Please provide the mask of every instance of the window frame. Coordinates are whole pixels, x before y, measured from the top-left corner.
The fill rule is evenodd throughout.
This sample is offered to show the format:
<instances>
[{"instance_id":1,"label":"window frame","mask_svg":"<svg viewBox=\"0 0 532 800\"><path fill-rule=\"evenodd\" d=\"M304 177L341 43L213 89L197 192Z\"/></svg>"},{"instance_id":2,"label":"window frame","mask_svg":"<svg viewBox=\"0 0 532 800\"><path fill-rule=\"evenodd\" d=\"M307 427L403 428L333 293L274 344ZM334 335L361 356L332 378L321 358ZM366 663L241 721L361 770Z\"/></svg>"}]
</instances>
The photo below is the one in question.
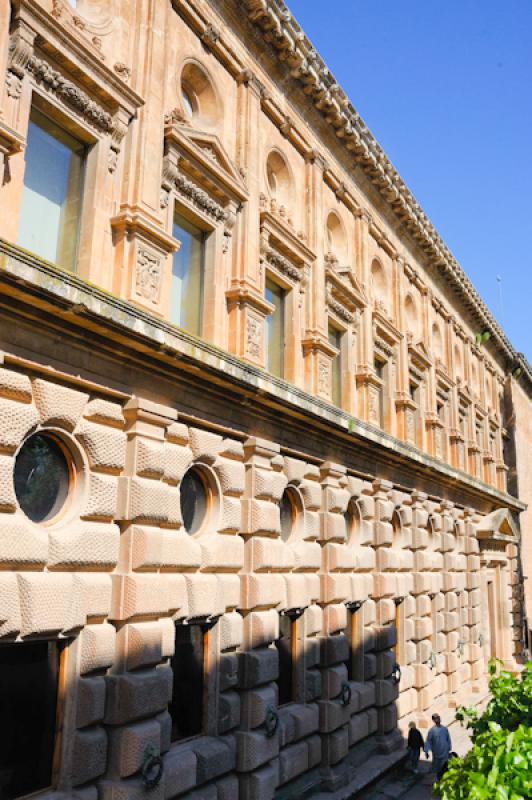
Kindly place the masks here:
<instances>
[{"instance_id":1,"label":"window frame","mask_svg":"<svg viewBox=\"0 0 532 800\"><path fill-rule=\"evenodd\" d=\"M272 371L269 357L270 351L270 344L268 336L268 318L273 317L275 312L265 316L264 357L264 363L266 371L273 376L283 379L287 379L286 359L287 329L287 310L291 293L291 287L283 281L279 280L277 276L268 271L265 276L264 295L266 301L274 305L266 296L268 288L268 284L272 284L279 290L281 299L280 306L275 306L276 310L279 310L280 316L280 342L279 351L280 373Z\"/></svg>"}]
</instances>

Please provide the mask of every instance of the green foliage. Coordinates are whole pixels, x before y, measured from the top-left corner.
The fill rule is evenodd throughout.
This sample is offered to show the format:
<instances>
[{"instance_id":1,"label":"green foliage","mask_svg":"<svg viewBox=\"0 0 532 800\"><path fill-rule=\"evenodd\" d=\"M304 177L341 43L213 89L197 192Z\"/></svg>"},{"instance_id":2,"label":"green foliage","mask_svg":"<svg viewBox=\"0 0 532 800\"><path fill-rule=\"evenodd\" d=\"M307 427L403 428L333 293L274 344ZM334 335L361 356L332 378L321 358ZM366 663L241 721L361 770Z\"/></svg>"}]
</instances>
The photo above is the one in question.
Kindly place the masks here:
<instances>
[{"instance_id":1,"label":"green foliage","mask_svg":"<svg viewBox=\"0 0 532 800\"><path fill-rule=\"evenodd\" d=\"M489 672L491 676L489 686L491 698L484 713L479 717L477 709L460 707L457 712L456 718L464 723L472 732L473 739L480 734L488 730L489 722L495 722L508 731L513 731L521 724L532 728L532 662L527 662L519 678L504 670L497 674L497 661L491 660L489 666Z\"/></svg>"},{"instance_id":2,"label":"green foliage","mask_svg":"<svg viewBox=\"0 0 532 800\"><path fill-rule=\"evenodd\" d=\"M493 661L489 664L491 698L484 713L479 716L475 709L460 708L456 716L472 731L473 747L464 759L452 758L448 769L436 787L443 800L525 800L532 797L532 662L528 663L518 678L504 670L497 673L497 662Z\"/></svg>"}]
</instances>

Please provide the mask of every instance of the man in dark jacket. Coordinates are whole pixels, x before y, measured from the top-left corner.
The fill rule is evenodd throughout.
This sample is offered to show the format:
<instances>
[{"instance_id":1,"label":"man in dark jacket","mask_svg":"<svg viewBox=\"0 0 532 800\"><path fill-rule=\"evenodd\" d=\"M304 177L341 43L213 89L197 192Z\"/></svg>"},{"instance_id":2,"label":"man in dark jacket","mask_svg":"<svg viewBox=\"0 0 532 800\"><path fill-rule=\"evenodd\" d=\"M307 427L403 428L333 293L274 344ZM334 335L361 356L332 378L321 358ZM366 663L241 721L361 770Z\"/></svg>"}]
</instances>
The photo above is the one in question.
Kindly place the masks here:
<instances>
[{"instance_id":1,"label":"man in dark jacket","mask_svg":"<svg viewBox=\"0 0 532 800\"><path fill-rule=\"evenodd\" d=\"M424 745L424 740L414 721L409 722L409 730L407 743L408 753L408 768L415 774L419 773L418 767L420 756L420 752Z\"/></svg>"}]
</instances>

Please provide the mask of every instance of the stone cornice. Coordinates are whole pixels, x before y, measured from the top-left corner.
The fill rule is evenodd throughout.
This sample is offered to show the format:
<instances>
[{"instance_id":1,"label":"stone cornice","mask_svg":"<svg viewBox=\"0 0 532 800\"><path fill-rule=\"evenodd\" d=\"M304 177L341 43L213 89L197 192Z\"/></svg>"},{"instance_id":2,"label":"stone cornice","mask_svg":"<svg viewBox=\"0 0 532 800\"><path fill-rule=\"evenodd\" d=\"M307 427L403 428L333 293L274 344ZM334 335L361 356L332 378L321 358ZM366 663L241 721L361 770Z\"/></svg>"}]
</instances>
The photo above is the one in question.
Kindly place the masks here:
<instances>
[{"instance_id":1,"label":"stone cornice","mask_svg":"<svg viewBox=\"0 0 532 800\"><path fill-rule=\"evenodd\" d=\"M290 419L304 419L306 428L312 428L351 441L355 447L369 448L386 464L399 461L416 474L433 476L448 487L460 486L463 491L486 502L520 511L527 507L521 501L411 446L287 382L270 374L211 344L195 337L155 316L88 283L72 273L65 272L15 246L0 239L0 295L14 314L20 307L26 316L39 319L41 324L55 324L63 330L76 328L83 333L83 342L95 342L98 335L103 336L108 353L114 348L122 360L124 352L149 355L151 362L164 364L165 374L174 369L180 374L193 373L195 381L201 373L205 381L241 392L253 399L254 405L282 411Z\"/></svg>"},{"instance_id":2,"label":"stone cornice","mask_svg":"<svg viewBox=\"0 0 532 800\"><path fill-rule=\"evenodd\" d=\"M429 265L445 277L461 300L475 324L492 332L491 341L508 369L522 368L528 391L532 395L532 370L526 358L515 350L469 279L439 235L429 219L349 100L347 96L296 21L283 0L243 0L250 21L262 31L265 40L277 54L285 70L302 86L303 90L350 154L394 212L402 225L425 254Z\"/></svg>"}]
</instances>

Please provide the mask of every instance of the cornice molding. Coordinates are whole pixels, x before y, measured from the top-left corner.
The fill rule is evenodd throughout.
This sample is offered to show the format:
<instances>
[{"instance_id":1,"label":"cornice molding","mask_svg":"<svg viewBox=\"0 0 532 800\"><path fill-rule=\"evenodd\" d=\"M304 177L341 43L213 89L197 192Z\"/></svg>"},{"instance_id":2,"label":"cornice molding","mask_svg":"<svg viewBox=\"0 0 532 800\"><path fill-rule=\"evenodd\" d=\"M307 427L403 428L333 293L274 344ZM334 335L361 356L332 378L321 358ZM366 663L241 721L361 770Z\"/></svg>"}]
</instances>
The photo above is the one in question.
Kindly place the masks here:
<instances>
[{"instance_id":1,"label":"cornice molding","mask_svg":"<svg viewBox=\"0 0 532 800\"><path fill-rule=\"evenodd\" d=\"M527 383L528 392L532 394L532 369L523 354L516 351L457 261L409 189L351 103L343 90L293 16L283 0L243 0L250 22L262 31L264 39L276 53L284 68L302 87L305 93L333 131L336 137L354 158L355 164L361 168L395 214L400 223L426 255L427 263L445 277L463 303L472 319L480 326L492 332L491 342L510 369L521 367Z\"/></svg>"}]
</instances>

